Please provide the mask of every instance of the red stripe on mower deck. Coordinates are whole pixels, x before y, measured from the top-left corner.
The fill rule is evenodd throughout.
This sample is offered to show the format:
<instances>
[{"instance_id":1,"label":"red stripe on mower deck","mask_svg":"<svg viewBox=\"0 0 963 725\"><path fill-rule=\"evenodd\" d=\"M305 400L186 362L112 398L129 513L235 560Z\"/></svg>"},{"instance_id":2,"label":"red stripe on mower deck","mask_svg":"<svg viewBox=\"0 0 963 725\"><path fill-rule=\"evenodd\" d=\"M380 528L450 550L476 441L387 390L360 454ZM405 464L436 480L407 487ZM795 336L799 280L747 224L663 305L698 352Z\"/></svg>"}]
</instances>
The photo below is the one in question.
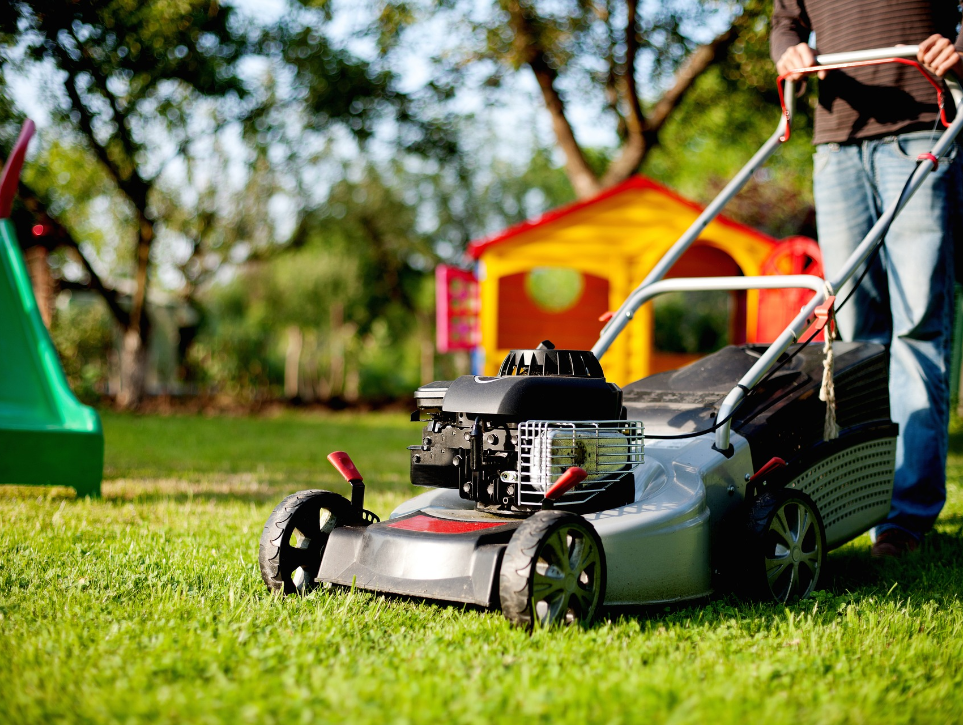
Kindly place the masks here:
<instances>
[{"instance_id":1,"label":"red stripe on mower deck","mask_svg":"<svg viewBox=\"0 0 963 725\"><path fill-rule=\"evenodd\" d=\"M504 526L509 522L459 521L438 518L426 515L420 514L412 517L386 523L388 527L414 531L436 533L465 533L490 528Z\"/></svg>"}]
</instances>

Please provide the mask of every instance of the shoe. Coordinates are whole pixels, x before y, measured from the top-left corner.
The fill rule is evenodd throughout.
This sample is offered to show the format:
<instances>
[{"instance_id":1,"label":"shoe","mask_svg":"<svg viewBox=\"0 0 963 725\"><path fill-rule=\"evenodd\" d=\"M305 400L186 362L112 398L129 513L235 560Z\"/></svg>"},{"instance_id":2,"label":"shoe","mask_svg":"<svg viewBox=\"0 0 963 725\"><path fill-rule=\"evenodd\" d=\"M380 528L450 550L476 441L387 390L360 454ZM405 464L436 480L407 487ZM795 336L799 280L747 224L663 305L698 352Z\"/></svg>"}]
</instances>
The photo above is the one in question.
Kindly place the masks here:
<instances>
[{"instance_id":1,"label":"shoe","mask_svg":"<svg viewBox=\"0 0 963 725\"><path fill-rule=\"evenodd\" d=\"M915 552L919 549L920 541L912 534L901 529L894 528L885 531L878 535L871 549L871 557L876 558L900 558L907 554Z\"/></svg>"}]
</instances>

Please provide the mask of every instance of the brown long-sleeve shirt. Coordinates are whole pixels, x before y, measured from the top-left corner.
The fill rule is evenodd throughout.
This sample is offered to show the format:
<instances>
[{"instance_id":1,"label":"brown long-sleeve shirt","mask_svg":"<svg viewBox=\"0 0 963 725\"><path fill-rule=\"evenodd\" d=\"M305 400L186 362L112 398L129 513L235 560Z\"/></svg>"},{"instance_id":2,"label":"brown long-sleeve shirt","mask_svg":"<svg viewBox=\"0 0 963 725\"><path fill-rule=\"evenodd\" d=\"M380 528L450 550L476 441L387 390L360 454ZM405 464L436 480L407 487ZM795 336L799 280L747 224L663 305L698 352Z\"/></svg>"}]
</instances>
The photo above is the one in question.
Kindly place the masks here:
<instances>
[{"instance_id":1,"label":"brown long-sleeve shirt","mask_svg":"<svg viewBox=\"0 0 963 725\"><path fill-rule=\"evenodd\" d=\"M788 48L808 40L814 32L817 53L823 54L894 46L898 44L916 45L936 33L955 40L957 50L963 51L963 32L957 32L961 17L958 0L775 0L770 43L772 59L776 62ZM844 142L933 127L938 109L935 90L915 68L894 64L832 71L818 85L819 94L815 122L814 143Z\"/></svg>"}]
</instances>

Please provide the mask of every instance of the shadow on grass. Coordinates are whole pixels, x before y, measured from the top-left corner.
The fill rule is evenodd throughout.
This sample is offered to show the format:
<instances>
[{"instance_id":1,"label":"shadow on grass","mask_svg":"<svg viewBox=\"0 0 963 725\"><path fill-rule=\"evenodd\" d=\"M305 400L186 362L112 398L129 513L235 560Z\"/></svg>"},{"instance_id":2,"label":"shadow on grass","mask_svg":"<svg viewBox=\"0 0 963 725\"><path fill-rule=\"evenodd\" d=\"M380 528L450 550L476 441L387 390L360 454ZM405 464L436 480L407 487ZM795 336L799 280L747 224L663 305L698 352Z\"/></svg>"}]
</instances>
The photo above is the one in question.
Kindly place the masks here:
<instances>
[{"instance_id":1,"label":"shadow on grass","mask_svg":"<svg viewBox=\"0 0 963 725\"><path fill-rule=\"evenodd\" d=\"M758 601L727 592L671 604L605 607L589 630L614 622L628 621L643 629L654 625L687 622L710 628L738 619L751 618L757 627L768 628L785 619L787 610L798 615L813 613L818 619L834 618L841 607L888 600L926 600L945 607L959 600L958 582L963 581L963 530L933 532L927 538L921 552L901 560L879 560L871 558L868 545L863 548L849 546L832 553L827 559L818 590L805 599L785 604ZM388 600L470 612L499 612L477 605L433 600L405 595L370 593ZM955 528L947 524L962 517L949 517L941 523L941 528ZM334 587L336 591L347 592L350 587Z\"/></svg>"},{"instance_id":2,"label":"shadow on grass","mask_svg":"<svg viewBox=\"0 0 963 725\"><path fill-rule=\"evenodd\" d=\"M963 581L963 538L959 529L962 517L954 514L941 521L941 529L927 535L919 552L907 555L901 559L872 559L868 549L862 550L849 547L835 553L828 558L821 586L834 592L875 595L881 590L887 591L896 583L902 595L912 592L937 595L945 592L951 594L958 590L958 582ZM944 531L947 527L956 531Z\"/></svg>"},{"instance_id":3,"label":"shadow on grass","mask_svg":"<svg viewBox=\"0 0 963 725\"><path fill-rule=\"evenodd\" d=\"M163 504L209 503L224 504L275 504L288 495L302 490L323 489L350 497L350 487L341 480L266 480L248 475L241 474L234 476L215 477L211 480L197 482L174 478L164 479L122 479L103 482L100 501L104 503ZM40 501L75 501L79 498L73 488L56 486L0 485L0 499ZM395 498L402 496L411 498L419 492L406 483L400 484L369 485L367 491L368 497L388 494Z\"/></svg>"},{"instance_id":4,"label":"shadow on grass","mask_svg":"<svg viewBox=\"0 0 963 725\"><path fill-rule=\"evenodd\" d=\"M275 504L286 496L299 491L323 489L350 497L350 487L341 479L324 478L320 479L302 479L282 477L268 478L246 474L240 474L213 478L200 482L185 481L181 479L151 479L147 480L125 479L104 483L103 500L144 504L159 503L178 504L182 503ZM389 494L396 497L403 493L412 495L416 493L406 481L404 484L370 485L366 488L368 497Z\"/></svg>"}]
</instances>

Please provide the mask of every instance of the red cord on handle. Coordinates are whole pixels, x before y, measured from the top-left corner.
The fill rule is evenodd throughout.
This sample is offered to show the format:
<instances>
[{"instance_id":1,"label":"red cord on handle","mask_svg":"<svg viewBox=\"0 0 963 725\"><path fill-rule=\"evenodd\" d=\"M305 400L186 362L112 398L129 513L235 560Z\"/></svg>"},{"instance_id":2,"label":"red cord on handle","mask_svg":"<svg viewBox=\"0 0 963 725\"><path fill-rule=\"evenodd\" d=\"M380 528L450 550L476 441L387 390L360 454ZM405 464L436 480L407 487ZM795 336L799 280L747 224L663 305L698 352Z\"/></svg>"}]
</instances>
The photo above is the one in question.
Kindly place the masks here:
<instances>
[{"instance_id":1,"label":"red cord on handle","mask_svg":"<svg viewBox=\"0 0 963 725\"><path fill-rule=\"evenodd\" d=\"M586 471L579 467L571 467L567 469L545 493L545 499L553 501L556 500L583 481L589 475Z\"/></svg>"},{"instance_id":2,"label":"red cord on handle","mask_svg":"<svg viewBox=\"0 0 963 725\"><path fill-rule=\"evenodd\" d=\"M329 461L349 483L360 482L363 478L348 454L341 451L335 451L326 456Z\"/></svg>"},{"instance_id":3,"label":"red cord on handle","mask_svg":"<svg viewBox=\"0 0 963 725\"><path fill-rule=\"evenodd\" d=\"M940 110L940 118L945 128L951 125L945 116L944 97L943 89L923 67L919 62L904 58L888 58L890 59L873 60L815 66L796 69L777 77L777 89L783 114L787 121L785 135L780 139L783 143L789 140L791 131L791 126L785 102L783 85L786 78L794 74L810 75L821 71L834 70L894 63L915 67L923 75L936 91Z\"/></svg>"}]
</instances>

